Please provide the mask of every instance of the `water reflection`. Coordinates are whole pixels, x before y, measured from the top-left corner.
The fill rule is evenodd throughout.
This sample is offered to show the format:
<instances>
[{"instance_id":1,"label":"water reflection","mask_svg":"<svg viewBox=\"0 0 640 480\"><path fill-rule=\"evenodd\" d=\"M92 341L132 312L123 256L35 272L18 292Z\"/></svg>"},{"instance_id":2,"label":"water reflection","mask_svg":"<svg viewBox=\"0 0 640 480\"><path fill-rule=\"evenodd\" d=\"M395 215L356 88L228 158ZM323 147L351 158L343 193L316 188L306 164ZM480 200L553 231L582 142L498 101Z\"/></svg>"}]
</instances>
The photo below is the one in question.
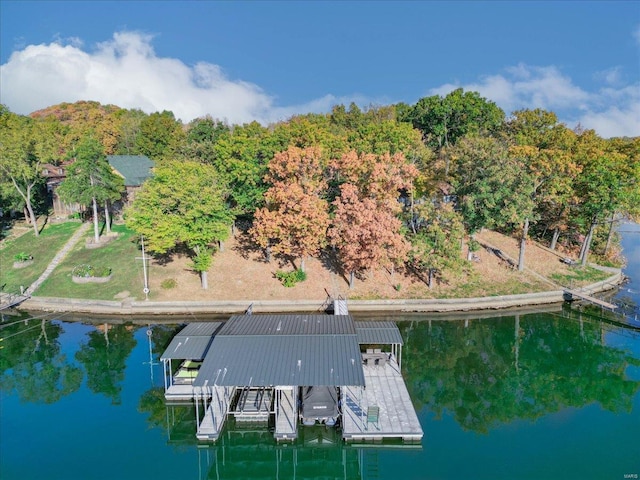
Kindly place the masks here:
<instances>
[{"instance_id":1,"label":"water reflection","mask_svg":"<svg viewBox=\"0 0 640 480\"><path fill-rule=\"evenodd\" d=\"M53 404L63 397L77 391L80 387L83 376L82 370L68 359L66 354L61 350L60 335L64 332L60 323L52 323L44 319L31 319L8 321L2 328L2 348L0 358L0 388L4 391L15 391L22 402Z\"/></svg>"},{"instance_id":2,"label":"water reflection","mask_svg":"<svg viewBox=\"0 0 640 480\"><path fill-rule=\"evenodd\" d=\"M448 411L464 429L482 433L517 420L533 420L569 407L579 408L595 402L613 413L631 412L634 397L640 388L640 381L626 378L627 366L640 366L640 360L629 351L607 345L603 339L609 324L588 318L567 318L581 314L565 311L563 315L536 314L467 322L427 321L401 322L399 326L407 343L404 349L407 383L414 404L428 408L439 418Z\"/></svg>"}]
</instances>

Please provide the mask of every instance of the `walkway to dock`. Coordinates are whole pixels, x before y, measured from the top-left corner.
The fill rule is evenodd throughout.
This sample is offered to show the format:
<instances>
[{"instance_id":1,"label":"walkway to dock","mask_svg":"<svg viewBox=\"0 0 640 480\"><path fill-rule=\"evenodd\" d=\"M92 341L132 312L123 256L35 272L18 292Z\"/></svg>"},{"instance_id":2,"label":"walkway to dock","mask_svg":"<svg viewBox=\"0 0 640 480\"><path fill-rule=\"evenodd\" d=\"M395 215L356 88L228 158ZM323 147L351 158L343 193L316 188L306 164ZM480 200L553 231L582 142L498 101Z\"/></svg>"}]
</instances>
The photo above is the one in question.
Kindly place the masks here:
<instances>
[{"instance_id":1,"label":"walkway to dock","mask_svg":"<svg viewBox=\"0 0 640 480\"><path fill-rule=\"evenodd\" d=\"M343 438L347 441L380 441L385 438L392 438L401 439L408 443L419 442L424 435L402 376L394 357L388 362L383 365L363 365L366 387L362 393L359 388L343 387L343 411L342 420ZM366 418L371 406L378 409L377 418Z\"/></svg>"},{"instance_id":2,"label":"walkway to dock","mask_svg":"<svg viewBox=\"0 0 640 480\"><path fill-rule=\"evenodd\" d=\"M277 441L294 440L297 436L297 432L296 399L294 393L294 388L276 389L277 406L276 404L276 423L274 436Z\"/></svg>"},{"instance_id":3,"label":"walkway to dock","mask_svg":"<svg viewBox=\"0 0 640 480\"><path fill-rule=\"evenodd\" d=\"M196 437L200 440L205 440L216 441L220 434L224 425L227 416L229 404L224 388L213 386L210 401L207 406L204 416L197 428ZM198 409L198 400L196 400L196 409ZM232 389L231 395L236 390Z\"/></svg>"},{"instance_id":4,"label":"walkway to dock","mask_svg":"<svg viewBox=\"0 0 640 480\"><path fill-rule=\"evenodd\" d=\"M564 294L568 296L578 298L610 310L615 310L617 307L617 305L605 301L589 295L588 292L578 290L568 289L564 289Z\"/></svg>"},{"instance_id":5,"label":"walkway to dock","mask_svg":"<svg viewBox=\"0 0 640 480\"><path fill-rule=\"evenodd\" d=\"M85 234L93 224L89 223L83 223L69 239L63 247L58 252L54 257L45 270L36 281L27 288L24 292L26 296L31 296L40 285L50 276L53 271L68 253Z\"/></svg>"}]
</instances>

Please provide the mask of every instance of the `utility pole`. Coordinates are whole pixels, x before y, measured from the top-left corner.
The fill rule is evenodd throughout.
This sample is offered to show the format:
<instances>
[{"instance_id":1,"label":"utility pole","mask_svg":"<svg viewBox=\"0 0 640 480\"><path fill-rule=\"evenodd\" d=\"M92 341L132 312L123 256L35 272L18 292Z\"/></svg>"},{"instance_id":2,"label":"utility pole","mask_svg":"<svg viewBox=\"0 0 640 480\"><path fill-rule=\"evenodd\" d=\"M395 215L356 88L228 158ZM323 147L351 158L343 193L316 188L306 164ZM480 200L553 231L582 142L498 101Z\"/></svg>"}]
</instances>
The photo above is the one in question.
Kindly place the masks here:
<instances>
[{"instance_id":1,"label":"utility pole","mask_svg":"<svg viewBox=\"0 0 640 480\"><path fill-rule=\"evenodd\" d=\"M147 265L147 261L145 253L144 242L144 238L142 234L141 236L142 257L136 257L136 259L142 259L143 265L144 286L143 291L145 295L145 300L149 300L148 296L150 291L148 285Z\"/></svg>"}]
</instances>

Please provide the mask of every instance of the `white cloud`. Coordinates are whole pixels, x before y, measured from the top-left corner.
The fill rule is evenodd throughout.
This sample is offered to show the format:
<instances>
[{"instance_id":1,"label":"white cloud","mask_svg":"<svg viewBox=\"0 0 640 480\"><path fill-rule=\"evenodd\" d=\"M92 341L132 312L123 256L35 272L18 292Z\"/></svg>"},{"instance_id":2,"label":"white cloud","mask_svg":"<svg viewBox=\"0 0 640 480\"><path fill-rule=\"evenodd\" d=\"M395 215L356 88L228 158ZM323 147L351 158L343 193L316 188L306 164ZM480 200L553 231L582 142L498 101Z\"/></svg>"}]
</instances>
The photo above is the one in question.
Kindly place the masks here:
<instances>
[{"instance_id":1,"label":"white cloud","mask_svg":"<svg viewBox=\"0 0 640 480\"><path fill-rule=\"evenodd\" d=\"M306 105L278 109L273 106L273 98L256 85L248 82L229 79L218 65L202 62L190 67L179 60L157 56L151 44L152 36L134 32L115 33L112 40L98 44L95 51L91 53L82 50L79 39L59 40L47 45L31 45L12 54L7 63L0 67L0 81L2 85L0 100L13 111L24 114L58 103L82 100L94 100L106 104L110 103L126 108L139 108L147 112L170 110L184 122L207 114L236 124L255 120L267 122L284 112L305 111ZM329 97L309 103L309 107L324 105Z\"/></svg>"},{"instance_id":2,"label":"white cloud","mask_svg":"<svg viewBox=\"0 0 640 480\"><path fill-rule=\"evenodd\" d=\"M594 129L603 137L622 136L640 136L640 83L624 86L622 71L617 67L595 74L594 78L606 84L596 92L589 92L574 84L571 78L564 74L555 66L532 66L521 63L513 67L506 68L502 74L482 76L479 82L465 84L446 84L430 90L429 95L444 95L457 88L461 87L468 91L476 91L502 108L508 114L515 110L527 108L540 108L556 112L561 120L571 127L579 123L585 128Z\"/></svg>"},{"instance_id":3,"label":"white cloud","mask_svg":"<svg viewBox=\"0 0 640 480\"><path fill-rule=\"evenodd\" d=\"M285 119L295 114L311 112L327 112L334 104L354 102L363 107L373 104L392 103L386 99L384 103L361 95L339 96L328 94L298 105L276 105L276 98L250 82L229 78L220 66L203 61L191 66L177 59L158 56L153 48L151 35L135 32L118 32L111 40L100 43L91 51L83 49L81 40L74 37L48 44L30 45L16 50L5 64L0 66L0 101L15 112L24 114L59 103L92 100L128 108L139 108L146 112L169 110L184 122L206 115L236 123L242 123L254 120L264 123ZM593 77L602 86L596 91L588 91L576 84L556 66L533 66L521 63L467 84L448 83L429 90L428 95L444 95L456 88L474 91L495 102L508 113L522 108L541 108L555 111L570 128L580 122L584 128L594 128L603 136L640 136L640 83L629 84L622 69L617 67L594 73ZM640 27L633 33L640 43Z\"/></svg>"}]
</instances>

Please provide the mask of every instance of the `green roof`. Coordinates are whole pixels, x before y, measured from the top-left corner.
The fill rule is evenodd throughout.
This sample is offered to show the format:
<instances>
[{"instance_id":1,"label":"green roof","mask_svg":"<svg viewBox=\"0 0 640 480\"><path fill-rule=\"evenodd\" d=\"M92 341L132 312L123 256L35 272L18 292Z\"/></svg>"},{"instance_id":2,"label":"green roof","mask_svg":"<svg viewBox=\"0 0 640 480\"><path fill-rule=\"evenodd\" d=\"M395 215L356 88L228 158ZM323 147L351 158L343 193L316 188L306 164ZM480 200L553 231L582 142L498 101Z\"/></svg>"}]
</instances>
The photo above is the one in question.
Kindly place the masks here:
<instances>
[{"instance_id":1,"label":"green roof","mask_svg":"<svg viewBox=\"0 0 640 480\"><path fill-rule=\"evenodd\" d=\"M140 155L108 155L107 160L113 169L124 178L125 186L139 186L148 178L152 175L151 169L155 166L154 162L146 156Z\"/></svg>"}]
</instances>

